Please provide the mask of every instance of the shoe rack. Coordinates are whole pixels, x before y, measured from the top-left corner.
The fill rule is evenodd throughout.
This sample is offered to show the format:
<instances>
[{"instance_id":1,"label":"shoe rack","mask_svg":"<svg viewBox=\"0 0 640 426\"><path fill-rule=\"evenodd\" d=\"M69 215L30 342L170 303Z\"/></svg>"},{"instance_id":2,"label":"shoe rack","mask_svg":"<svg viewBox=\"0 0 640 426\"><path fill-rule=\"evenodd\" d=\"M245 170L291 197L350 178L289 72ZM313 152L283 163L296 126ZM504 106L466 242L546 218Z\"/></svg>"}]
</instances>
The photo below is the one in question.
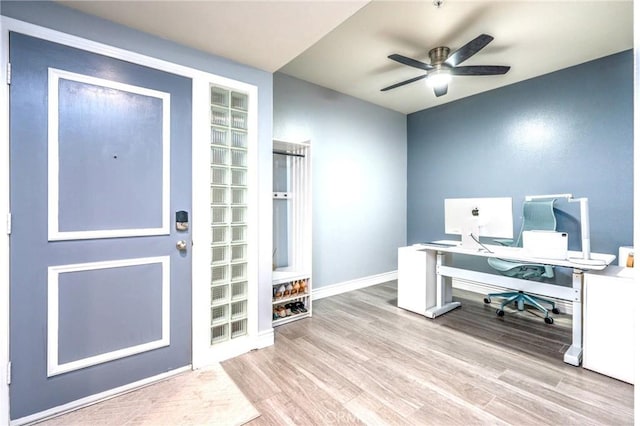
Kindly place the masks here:
<instances>
[{"instance_id":1,"label":"shoe rack","mask_svg":"<svg viewBox=\"0 0 640 426\"><path fill-rule=\"evenodd\" d=\"M273 296L272 302L273 312L273 326L281 325L296 320L311 316L310 277L306 274L296 274L295 272L275 271L272 288Z\"/></svg>"},{"instance_id":2,"label":"shoe rack","mask_svg":"<svg viewBox=\"0 0 640 426\"><path fill-rule=\"evenodd\" d=\"M274 169L273 178L273 223L274 233L272 289L273 327L312 316L311 290L312 286L311 261L311 163L310 142L288 142L274 139L273 144Z\"/></svg>"}]
</instances>

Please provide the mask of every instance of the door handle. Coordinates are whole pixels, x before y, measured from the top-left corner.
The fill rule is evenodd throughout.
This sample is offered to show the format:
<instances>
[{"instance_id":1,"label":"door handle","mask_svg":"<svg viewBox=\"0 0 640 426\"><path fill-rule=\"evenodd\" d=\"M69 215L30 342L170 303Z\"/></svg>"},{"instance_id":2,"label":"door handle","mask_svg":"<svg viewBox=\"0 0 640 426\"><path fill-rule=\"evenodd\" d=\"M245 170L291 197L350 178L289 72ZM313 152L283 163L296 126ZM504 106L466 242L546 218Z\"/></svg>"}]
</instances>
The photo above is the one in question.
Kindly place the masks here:
<instances>
[{"instance_id":1,"label":"door handle","mask_svg":"<svg viewBox=\"0 0 640 426\"><path fill-rule=\"evenodd\" d=\"M181 240L176 243L176 248L180 251L186 251L187 249L187 243L185 240Z\"/></svg>"}]
</instances>

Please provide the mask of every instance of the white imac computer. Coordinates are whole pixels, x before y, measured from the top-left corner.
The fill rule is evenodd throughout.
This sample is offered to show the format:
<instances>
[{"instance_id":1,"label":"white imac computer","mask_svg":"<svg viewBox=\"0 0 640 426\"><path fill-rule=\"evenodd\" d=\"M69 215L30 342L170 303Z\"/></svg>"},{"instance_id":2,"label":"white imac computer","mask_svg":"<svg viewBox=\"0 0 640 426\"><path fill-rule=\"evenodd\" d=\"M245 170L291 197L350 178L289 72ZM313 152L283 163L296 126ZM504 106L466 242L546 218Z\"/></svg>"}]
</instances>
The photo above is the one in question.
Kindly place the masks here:
<instances>
[{"instance_id":1,"label":"white imac computer","mask_svg":"<svg viewBox=\"0 0 640 426\"><path fill-rule=\"evenodd\" d=\"M513 239L513 225L512 198L507 197L499 198L459 198L445 199L444 203L445 219L445 234L461 235L461 246L469 248L480 248L479 237L502 238Z\"/></svg>"}]
</instances>

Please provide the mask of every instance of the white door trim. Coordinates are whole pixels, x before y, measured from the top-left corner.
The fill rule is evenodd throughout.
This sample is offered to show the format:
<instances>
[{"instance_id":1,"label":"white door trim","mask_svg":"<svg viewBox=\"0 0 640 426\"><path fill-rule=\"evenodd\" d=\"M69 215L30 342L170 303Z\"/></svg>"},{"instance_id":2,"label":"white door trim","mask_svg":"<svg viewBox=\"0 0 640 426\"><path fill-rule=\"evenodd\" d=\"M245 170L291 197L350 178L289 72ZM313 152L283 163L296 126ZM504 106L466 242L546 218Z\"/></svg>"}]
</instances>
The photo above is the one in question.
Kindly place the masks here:
<instances>
[{"instance_id":1,"label":"white door trim","mask_svg":"<svg viewBox=\"0 0 640 426\"><path fill-rule=\"evenodd\" d=\"M50 241L128 237L158 235L170 235L170 164L171 160L170 139L170 126L171 116L170 109L171 97L169 93L72 72L53 68L49 68L48 73L48 207L48 237ZM85 230L79 230L63 231L59 229L59 194L59 126L59 79L68 80L140 95L158 99L162 102L162 174L161 209L160 226L153 228L140 228Z\"/></svg>"},{"instance_id":2,"label":"white door trim","mask_svg":"<svg viewBox=\"0 0 640 426\"><path fill-rule=\"evenodd\" d=\"M157 257L135 258L50 266L48 267L47 330L48 341L47 348L47 372L49 377L132 355L163 347L170 346L170 256L155 256ZM103 269L118 268L143 265L159 264L161 268L161 334L159 339L111 351L64 363L59 363L59 301L60 275L65 273Z\"/></svg>"},{"instance_id":3,"label":"white door trim","mask_svg":"<svg viewBox=\"0 0 640 426\"><path fill-rule=\"evenodd\" d=\"M209 109L208 88L203 94L201 89L212 83L230 87L235 87L250 93L252 102L249 120L251 126L249 130L255 139L255 149L257 153L257 86L243 83L189 67L118 48L11 18L0 16L0 71L2 83L0 87L0 128L5 129L0 135L0 272L0 345L0 424L9 424L9 376L7 367L9 362L9 254L9 237L5 229L5 221L10 211L9 154L9 92L6 79L7 74L5 70L9 59L9 32L16 32L103 55L109 57L124 60L152 68L191 78L193 82L192 116L193 124L193 141L208 141L209 118L208 113ZM208 282L202 282L203 270L208 269L208 258L201 266L202 258L195 254L208 252L205 242L193 238L192 268L192 295L201 297L203 288L208 289ZM258 342L247 346L259 347L266 346L260 343L265 337L258 335L258 311L257 288L250 288L250 299L248 332ZM251 276L257 283L258 265L257 229L254 230L256 238L251 240L254 246L250 260L254 266L250 272ZM192 179L197 178L202 170L205 160L208 168L209 155L195 158L196 146L194 142L194 158ZM200 322L206 313L199 312L197 308L204 305L192 303L192 323ZM193 326L193 358L197 358L197 352L203 349L195 343L202 337ZM252 165L255 175L253 181L257 182L257 154ZM202 197L194 197L192 208L195 212L197 199ZM257 211L252 223L257 228ZM257 183L254 196L257 205ZM201 288L196 288L193 283L199 283Z\"/></svg>"},{"instance_id":4,"label":"white door trim","mask_svg":"<svg viewBox=\"0 0 640 426\"><path fill-rule=\"evenodd\" d=\"M9 213L9 116L9 102L6 67L9 59L8 44L8 32L10 27L2 16L0 22L0 66L2 77L0 87L0 129L5 129L0 136L0 221L3 225L0 230L0 289L0 337L0 423L9 425L9 387L8 383L9 341L9 238L7 230L4 225Z\"/></svg>"}]
</instances>

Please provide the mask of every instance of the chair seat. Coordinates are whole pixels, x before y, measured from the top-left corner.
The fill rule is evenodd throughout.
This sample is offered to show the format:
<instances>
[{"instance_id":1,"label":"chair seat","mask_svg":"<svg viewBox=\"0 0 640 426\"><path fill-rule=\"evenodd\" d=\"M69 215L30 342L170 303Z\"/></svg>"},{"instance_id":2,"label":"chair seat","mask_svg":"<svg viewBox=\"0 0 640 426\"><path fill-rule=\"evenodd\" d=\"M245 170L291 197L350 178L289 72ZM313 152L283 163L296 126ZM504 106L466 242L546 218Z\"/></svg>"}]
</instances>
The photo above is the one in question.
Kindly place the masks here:
<instances>
[{"instance_id":1,"label":"chair seat","mask_svg":"<svg viewBox=\"0 0 640 426\"><path fill-rule=\"evenodd\" d=\"M487 261L490 266L502 274L511 277L515 277L527 279L536 278L553 278L554 274L553 267L547 265L527 263L519 263L496 258L488 258Z\"/></svg>"},{"instance_id":2,"label":"chair seat","mask_svg":"<svg viewBox=\"0 0 640 426\"><path fill-rule=\"evenodd\" d=\"M500 272L503 273L508 271L515 267L519 266L521 264L515 264L515 263L511 261L507 261L497 258L488 258L488 262L491 267Z\"/></svg>"}]
</instances>

